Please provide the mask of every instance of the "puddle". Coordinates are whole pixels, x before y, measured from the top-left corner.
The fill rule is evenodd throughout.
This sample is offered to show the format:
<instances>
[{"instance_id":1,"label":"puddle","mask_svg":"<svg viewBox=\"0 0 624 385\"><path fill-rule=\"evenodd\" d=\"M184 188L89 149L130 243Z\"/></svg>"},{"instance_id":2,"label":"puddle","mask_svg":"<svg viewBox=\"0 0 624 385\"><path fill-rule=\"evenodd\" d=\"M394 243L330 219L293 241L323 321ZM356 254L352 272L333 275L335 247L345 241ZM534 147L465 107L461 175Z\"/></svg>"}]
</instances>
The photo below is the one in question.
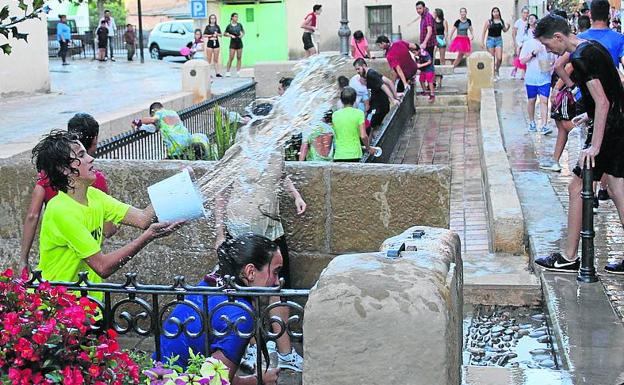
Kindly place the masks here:
<instances>
[{"instance_id":1,"label":"puddle","mask_svg":"<svg viewBox=\"0 0 624 385\"><path fill-rule=\"evenodd\" d=\"M547 322L547 317L541 307L528 308L524 307L473 305L466 305L464 312L463 330L464 334L464 342L463 361L464 365L489 366L512 368L545 369L558 369L556 352Z\"/></svg>"}]
</instances>

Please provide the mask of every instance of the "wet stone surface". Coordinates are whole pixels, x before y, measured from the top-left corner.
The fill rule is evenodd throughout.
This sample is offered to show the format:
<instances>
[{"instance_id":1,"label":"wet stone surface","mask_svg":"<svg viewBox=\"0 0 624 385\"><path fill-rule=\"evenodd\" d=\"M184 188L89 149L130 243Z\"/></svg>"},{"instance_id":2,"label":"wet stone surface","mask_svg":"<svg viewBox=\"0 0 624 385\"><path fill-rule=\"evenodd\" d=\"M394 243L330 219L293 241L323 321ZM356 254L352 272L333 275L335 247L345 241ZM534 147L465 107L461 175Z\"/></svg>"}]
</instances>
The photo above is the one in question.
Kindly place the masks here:
<instances>
[{"instance_id":1,"label":"wet stone surface","mask_svg":"<svg viewBox=\"0 0 624 385\"><path fill-rule=\"evenodd\" d=\"M493 366L511 368L526 368L533 369L538 368L557 369L557 361L548 326L546 316L541 308L512 307L475 305L466 305L463 325L465 342L463 356L464 365Z\"/></svg>"}]
</instances>

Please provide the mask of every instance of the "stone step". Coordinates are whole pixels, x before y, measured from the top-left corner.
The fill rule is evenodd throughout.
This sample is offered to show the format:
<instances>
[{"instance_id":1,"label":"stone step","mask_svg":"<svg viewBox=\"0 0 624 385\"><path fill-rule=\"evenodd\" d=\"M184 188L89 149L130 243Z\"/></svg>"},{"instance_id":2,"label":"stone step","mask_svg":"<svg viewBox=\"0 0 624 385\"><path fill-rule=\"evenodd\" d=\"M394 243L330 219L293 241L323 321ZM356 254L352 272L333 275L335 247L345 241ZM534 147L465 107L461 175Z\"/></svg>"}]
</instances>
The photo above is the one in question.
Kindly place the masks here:
<instances>
[{"instance_id":1,"label":"stone step","mask_svg":"<svg viewBox=\"0 0 624 385\"><path fill-rule=\"evenodd\" d=\"M415 107L428 106L466 106L467 102L466 95L458 94L436 94L435 102L429 104L428 96L420 96L419 91L415 98Z\"/></svg>"},{"instance_id":2,"label":"stone step","mask_svg":"<svg viewBox=\"0 0 624 385\"><path fill-rule=\"evenodd\" d=\"M536 369L506 368L494 367L462 366L462 385L528 385L533 384L556 385L572 385L573 383L571 376L568 372L560 370Z\"/></svg>"},{"instance_id":3,"label":"stone step","mask_svg":"<svg viewBox=\"0 0 624 385\"><path fill-rule=\"evenodd\" d=\"M481 255L476 255L468 253L462 256L464 276L464 299L466 303L493 305L527 306L538 305L542 302L542 291L539 279L528 270L529 261L527 256L501 253Z\"/></svg>"},{"instance_id":4,"label":"stone step","mask_svg":"<svg viewBox=\"0 0 624 385\"><path fill-rule=\"evenodd\" d=\"M418 112L433 112L437 113L442 112L468 112L468 106L448 106L436 105L434 103L429 105L419 105L414 109Z\"/></svg>"}]
</instances>

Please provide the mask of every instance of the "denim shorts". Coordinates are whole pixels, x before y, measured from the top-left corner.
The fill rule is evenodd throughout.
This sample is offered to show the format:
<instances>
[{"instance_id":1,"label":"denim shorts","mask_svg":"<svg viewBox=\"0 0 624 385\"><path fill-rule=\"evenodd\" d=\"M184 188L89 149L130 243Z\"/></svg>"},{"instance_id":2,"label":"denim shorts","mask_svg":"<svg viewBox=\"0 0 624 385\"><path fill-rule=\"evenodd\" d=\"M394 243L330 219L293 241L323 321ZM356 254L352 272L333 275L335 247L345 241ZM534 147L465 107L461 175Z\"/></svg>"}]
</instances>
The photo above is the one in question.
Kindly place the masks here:
<instances>
[{"instance_id":1,"label":"denim shorts","mask_svg":"<svg viewBox=\"0 0 624 385\"><path fill-rule=\"evenodd\" d=\"M498 47L502 48L503 46L503 41L502 37L489 37L490 36L487 37L486 46L488 49L492 49Z\"/></svg>"}]
</instances>

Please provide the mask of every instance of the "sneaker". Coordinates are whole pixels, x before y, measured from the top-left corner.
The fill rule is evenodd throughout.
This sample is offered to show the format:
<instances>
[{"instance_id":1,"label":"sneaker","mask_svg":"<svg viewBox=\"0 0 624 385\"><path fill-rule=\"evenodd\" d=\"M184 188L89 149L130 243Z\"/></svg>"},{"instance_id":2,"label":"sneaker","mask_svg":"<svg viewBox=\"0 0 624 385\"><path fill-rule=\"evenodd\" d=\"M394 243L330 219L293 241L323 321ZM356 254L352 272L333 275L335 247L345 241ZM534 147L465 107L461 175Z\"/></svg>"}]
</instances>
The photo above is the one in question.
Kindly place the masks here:
<instances>
[{"instance_id":1,"label":"sneaker","mask_svg":"<svg viewBox=\"0 0 624 385\"><path fill-rule=\"evenodd\" d=\"M109 59L113 62L116 62L116 59L113 57L112 57Z\"/></svg>"},{"instance_id":2,"label":"sneaker","mask_svg":"<svg viewBox=\"0 0 624 385\"><path fill-rule=\"evenodd\" d=\"M607 264L605 267L605 271L608 273L615 274L624 275L624 260L619 262Z\"/></svg>"},{"instance_id":3,"label":"sneaker","mask_svg":"<svg viewBox=\"0 0 624 385\"><path fill-rule=\"evenodd\" d=\"M257 359L257 348L255 344L249 344L241 361L240 367L248 371L254 372L256 367Z\"/></svg>"},{"instance_id":4,"label":"sneaker","mask_svg":"<svg viewBox=\"0 0 624 385\"><path fill-rule=\"evenodd\" d=\"M227 73L226 71L225 77L231 77L231 73L228 71Z\"/></svg>"},{"instance_id":5,"label":"sneaker","mask_svg":"<svg viewBox=\"0 0 624 385\"><path fill-rule=\"evenodd\" d=\"M540 128L540 132L544 135L548 135L548 134L552 133L552 129L549 126L545 125Z\"/></svg>"},{"instance_id":6,"label":"sneaker","mask_svg":"<svg viewBox=\"0 0 624 385\"><path fill-rule=\"evenodd\" d=\"M293 347L290 353L285 355L278 353L278 368L283 369L288 369L292 370L296 372L302 372L303 368L303 359L296 351Z\"/></svg>"},{"instance_id":7,"label":"sneaker","mask_svg":"<svg viewBox=\"0 0 624 385\"><path fill-rule=\"evenodd\" d=\"M535 132L537 131L536 124L533 120L532 122L529 122L528 127L528 131L531 132Z\"/></svg>"},{"instance_id":8,"label":"sneaker","mask_svg":"<svg viewBox=\"0 0 624 385\"><path fill-rule=\"evenodd\" d=\"M580 259L578 258L573 261L566 260L560 253L557 252L545 257L537 258L535 261L536 264L546 269L547 270L560 272L565 273L575 273L579 270L580 266Z\"/></svg>"},{"instance_id":9,"label":"sneaker","mask_svg":"<svg viewBox=\"0 0 624 385\"><path fill-rule=\"evenodd\" d=\"M70 64L71 63L65 62L63 62L62 65L65 66Z\"/></svg>"},{"instance_id":10,"label":"sneaker","mask_svg":"<svg viewBox=\"0 0 624 385\"><path fill-rule=\"evenodd\" d=\"M217 73L216 76L218 78L222 78L223 76L219 73Z\"/></svg>"},{"instance_id":11,"label":"sneaker","mask_svg":"<svg viewBox=\"0 0 624 385\"><path fill-rule=\"evenodd\" d=\"M600 188L597 195L599 200L605 201L610 199L607 189L604 189Z\"/></svg>"},{"instance_id":12,"label":"sneaker","mask_svg":"<svg viewBox=\"0 0 624 385\"><path fill-rule=\"evenodd\" d=\"M428 92L426 91L421 91L420 94L422 96L427 96L428 94Z\"/></svg>"},{"instance_id":13,"label":"sneaker","mask_svg":"<svg viewBox=\"0 0 624 385\"><path fill-rule=\"evenodd\" d=\"M434 103L435 101L435 96L436 95L433 94L429 95L428 102L430 103Z\"/></svg>"},{"instance_id":14,"label":"sneaker","mask_svg":"<svg viewBox=\"0 0 624 385\"><path fill-rule=\"evenodd\" d=\"M539 166L540 169L557 172L561 172L562 169L559 163L554 161L551 163L547 163L549 164L544 163L540 163Z\"/></svg>"},{"instance_id":15,"label":"sneaker","mask_svg":"<svg viewBox=\"0 0 624 385\"><path fill-rule=\"evenodd\" d=\"M594 196L593 199L593 207L594 209L598 209L599 207L599 200L597 196Z\"/></svg>"}]
</instances>

